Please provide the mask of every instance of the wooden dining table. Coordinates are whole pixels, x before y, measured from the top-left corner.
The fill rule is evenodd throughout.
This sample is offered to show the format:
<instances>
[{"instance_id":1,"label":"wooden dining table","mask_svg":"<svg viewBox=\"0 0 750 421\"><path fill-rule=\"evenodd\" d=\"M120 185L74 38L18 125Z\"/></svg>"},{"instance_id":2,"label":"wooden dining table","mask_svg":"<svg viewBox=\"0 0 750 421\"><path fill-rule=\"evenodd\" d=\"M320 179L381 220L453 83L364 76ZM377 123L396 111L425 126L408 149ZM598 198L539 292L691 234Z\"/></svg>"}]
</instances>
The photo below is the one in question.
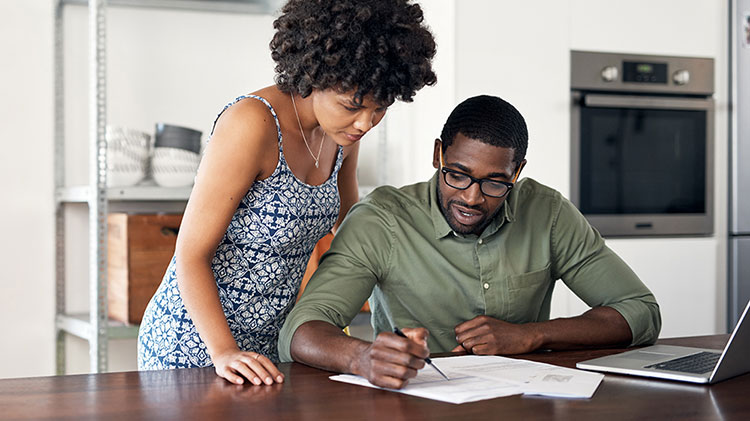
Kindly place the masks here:
<instances>
[{"instance_id":1,"label":"wooden dining table","mask_svg":"<svg viewBox=\"0 0 750 421\"><path fill-rule=\"evenodd\" d=\"M142 371L9 379L0 380L0 419L99 419L156 420L165 419L188 420L239 419L270 420L358 420L508 419L617 420L621 419L750 420L750 373L712 385L700 385L619 375L607 374L591 399L576 399L537 397L518 395L461 404L451 404L398 393L337 382L329 379L332 373L295 363L282 363L279 367L286 377L284 384L269 386L234 385L218 377L212 368L203 368L157 371ZM575 367L575 362L624 351L624 349L598 349L527 354L516 357L568 367ZM729 335L708 336L662 339L659 343L722 349Z\"/></svg>"}]
</instances>

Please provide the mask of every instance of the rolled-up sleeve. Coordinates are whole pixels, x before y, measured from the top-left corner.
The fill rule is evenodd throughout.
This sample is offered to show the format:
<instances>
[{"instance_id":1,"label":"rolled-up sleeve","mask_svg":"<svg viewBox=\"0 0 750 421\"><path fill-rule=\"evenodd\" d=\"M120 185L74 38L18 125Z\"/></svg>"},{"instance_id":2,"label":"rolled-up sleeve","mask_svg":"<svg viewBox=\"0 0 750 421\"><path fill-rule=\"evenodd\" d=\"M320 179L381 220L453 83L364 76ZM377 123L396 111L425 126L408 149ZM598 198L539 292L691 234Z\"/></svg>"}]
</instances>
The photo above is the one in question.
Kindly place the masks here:
<instances>
[{"instance_id":1,"label":"rolled-up sleeve","mask_svg":"<svg viewBox=\"0 0 750 421\"><path fill-rule=\"evenodd\" d=\"M561 279L575 294L591 307L608 306L619 312L627 322L632 332L632 345L650 344L657 340L661 326L661 318L659 306L654 296L628 265L607 246L598 232L588 222L569 200L563 199L552 230L552 246L554 275Z\"/></svg>"},{"instance_id":2,"label":"rolled-up sleeve","mask_svg":"<svg viewBox=\"0 0 750 421\"><path fill-rule=\"evenodd\" d=\"M278 347L280 359L284 362L292 361L291 352L291 342L295 332L303 324L310 321L324 321L343 328L349 324L369 297L378 279L387 268L392 248L392 237L388 215L366 200L357 204L351 209L334 238L329 251L324 254L318 268L308 283L299 301L288 316L280 333Z\"/></svg>"}]
</instances>

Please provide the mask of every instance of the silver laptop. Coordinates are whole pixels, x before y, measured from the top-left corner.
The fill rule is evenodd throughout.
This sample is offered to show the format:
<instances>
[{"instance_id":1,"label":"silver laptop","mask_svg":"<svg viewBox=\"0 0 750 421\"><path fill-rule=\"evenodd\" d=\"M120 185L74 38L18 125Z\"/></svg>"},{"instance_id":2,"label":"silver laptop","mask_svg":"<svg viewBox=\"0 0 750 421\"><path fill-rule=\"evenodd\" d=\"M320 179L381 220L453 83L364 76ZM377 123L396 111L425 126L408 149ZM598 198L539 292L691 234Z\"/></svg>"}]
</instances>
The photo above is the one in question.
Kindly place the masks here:
<instances>
[{"instance_id":1,"label":"silver laptop","mask_svg":"<svg viewBox=\"0 0 750 421\"><path fill-rule=\"evenodd\" d=\"M614 355L583 361L576 364L576 368L606 372L650 377L697 383L715 383L739 375L750 372L750 360L747 356L750 352L750 323L748 313L750 306L749 301L722 353L717 350L667 345L654 345Z\"/></svg>"}]
</instances>

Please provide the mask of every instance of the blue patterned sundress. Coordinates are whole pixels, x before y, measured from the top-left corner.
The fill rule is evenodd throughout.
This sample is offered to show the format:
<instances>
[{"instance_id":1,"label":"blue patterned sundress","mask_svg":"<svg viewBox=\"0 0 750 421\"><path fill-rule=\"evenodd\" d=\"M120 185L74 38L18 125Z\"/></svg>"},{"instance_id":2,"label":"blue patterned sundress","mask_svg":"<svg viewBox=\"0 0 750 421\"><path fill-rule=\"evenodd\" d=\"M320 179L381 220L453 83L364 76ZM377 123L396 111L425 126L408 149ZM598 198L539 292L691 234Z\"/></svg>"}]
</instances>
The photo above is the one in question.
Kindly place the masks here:
<instances>
[{"instance_id":1,"label":"blue patterned sundress","mask_svg":"<svg viewBox=\"0 0 750 421\"><path fill-rule=\"evenodd\" d=\"M283 153L281 128L275 111L268 101L255 95L240 96L223 108L219 116L229 107L246 98L253 98L263 102L269 109L274 118L278 135L279 160L272 176L254 183L239 204L212 261L212 268L217 284L220 301L231 331L240 349L262 354L278 363L277 341L279 332L296 299L307 263L317 241L330 231L338 216L340 207L337 180L343 157L343 149L339 145L335 166L329 179L319 186L308 185L297 179L288 166ZM213 366L205 345L183 303L176 279L176 260L174 256L158 289L146 308L138 335L138 367L142 370Z\"/></svg>"}]
</instances>

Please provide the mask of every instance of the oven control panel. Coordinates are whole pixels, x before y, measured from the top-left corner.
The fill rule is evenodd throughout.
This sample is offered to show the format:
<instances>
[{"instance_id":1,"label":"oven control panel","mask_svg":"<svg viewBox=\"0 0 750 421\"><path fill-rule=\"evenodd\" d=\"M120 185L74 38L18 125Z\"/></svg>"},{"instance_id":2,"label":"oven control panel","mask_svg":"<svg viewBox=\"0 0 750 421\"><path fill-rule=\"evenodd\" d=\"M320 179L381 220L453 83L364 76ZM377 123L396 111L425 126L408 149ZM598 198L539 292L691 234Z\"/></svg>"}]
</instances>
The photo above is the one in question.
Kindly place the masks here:
<instances>
[{"instance_id":1,"label":"oven control panel","mask_svg":"<svg viewBox=\"0 0 750 421\"><path fill-rule=\"evenodd\" d=\"M571 51L571 89L576 90L654 93L711 96L714 91L713 80L714 60L709 58L661 56L629 54Z\"/></svg>"},{"instance_id":2,"label":"oven control panel","mask_svg":"<svg viewBox=\"0 0 750 421\"><path fill-rule=\"evenodd\" d=\"M623 82L630 82L645 83L666 84L667 82L667 63L662 63L639 61L623 61L622 65L623 71Z\"/></svg>"}]
</instances>

